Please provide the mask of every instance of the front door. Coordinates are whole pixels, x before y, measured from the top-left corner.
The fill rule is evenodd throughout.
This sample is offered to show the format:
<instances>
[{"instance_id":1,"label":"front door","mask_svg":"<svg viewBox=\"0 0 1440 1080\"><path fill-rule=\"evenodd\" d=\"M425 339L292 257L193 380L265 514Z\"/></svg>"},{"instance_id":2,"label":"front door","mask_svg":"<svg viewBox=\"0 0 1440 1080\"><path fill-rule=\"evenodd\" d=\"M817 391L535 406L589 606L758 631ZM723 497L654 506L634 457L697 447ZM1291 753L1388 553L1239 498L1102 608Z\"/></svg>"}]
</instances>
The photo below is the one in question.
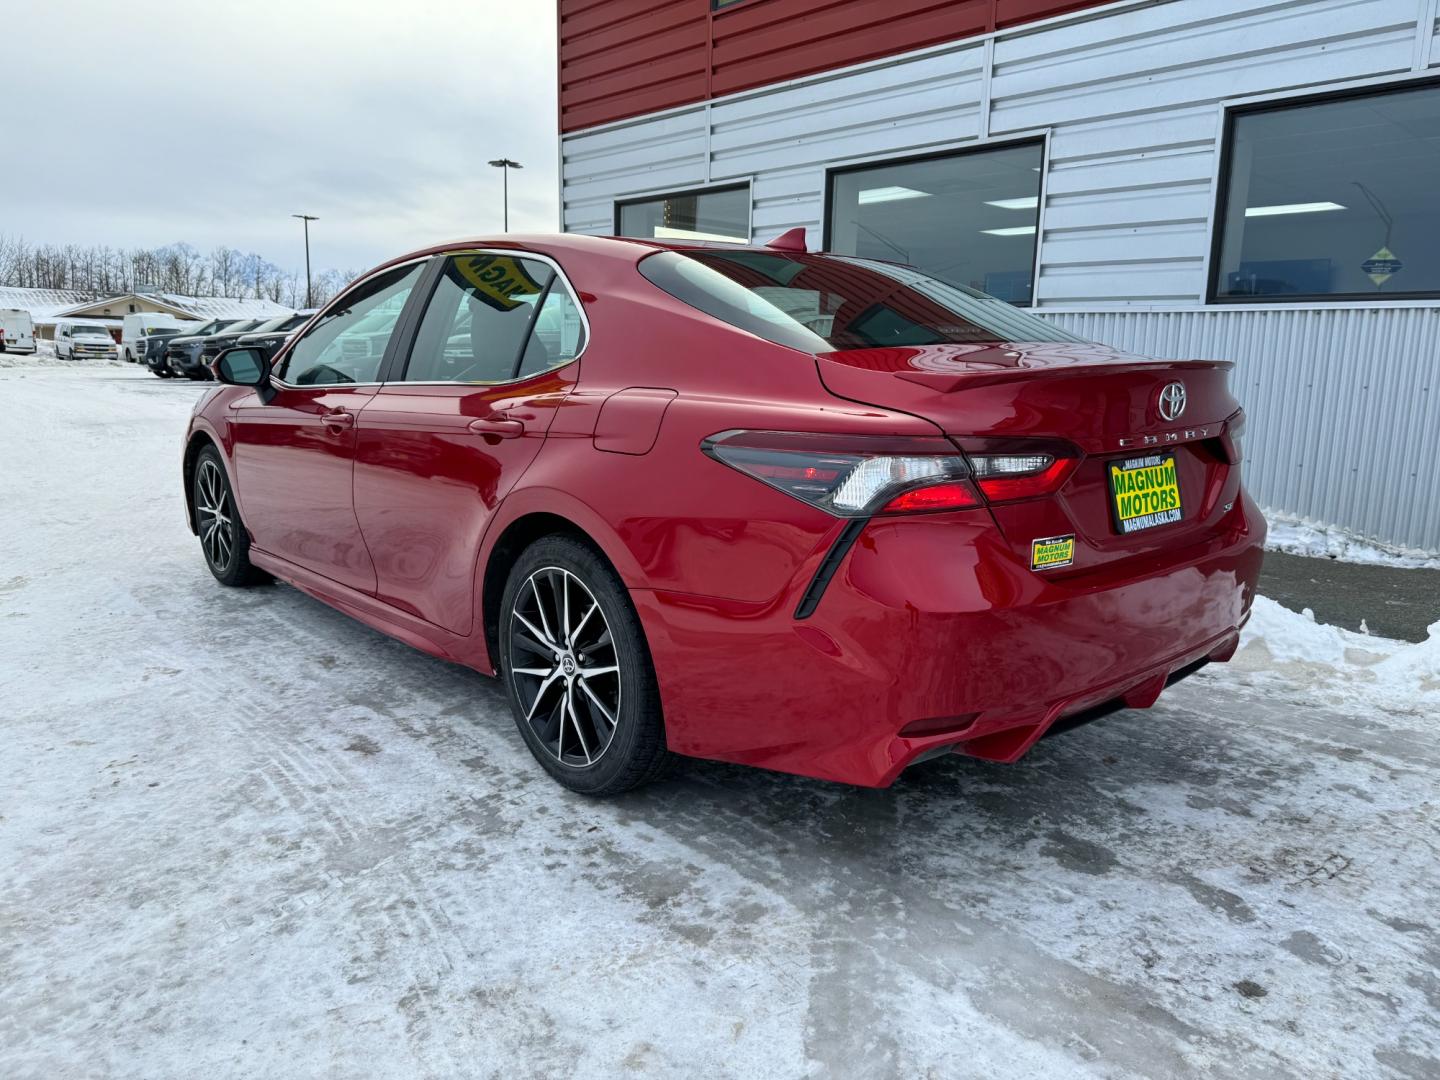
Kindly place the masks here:
<instances>
[{"instance_id":1,"label":"front door","mask_svg":"<svg viewBox=\"0 0 1440 1080\"><path fill-rule=\"evenodd\" d=\"M538 453L556 410L574 384L584 334L580 309L563 279L547 261L508 253L469 253L447 256L420 321L408 357L395 359L396 375L385 382L358 420L354 503L366 545L375 562L378 598L435 625L462 636L472 631L477 552L491 514Z\"/></svg>"},{"instance_id":2,"label":"front door","mask_svg":"<svg viewBox=\"0 0 1440 1080\"><path fill-rule=\"evenodd\" d=\"M280 361L273 399L266 403L257 395L245 395L235 402L231 416L234 461L241 512L257 549L354 589L373 594L376 585L375 568L362 539L354 511L352 485L358 418L376 397L380 369L408 299L426 263L422 261L390 269L368 279L334 302Z\"/></svg>"}]
</instances>

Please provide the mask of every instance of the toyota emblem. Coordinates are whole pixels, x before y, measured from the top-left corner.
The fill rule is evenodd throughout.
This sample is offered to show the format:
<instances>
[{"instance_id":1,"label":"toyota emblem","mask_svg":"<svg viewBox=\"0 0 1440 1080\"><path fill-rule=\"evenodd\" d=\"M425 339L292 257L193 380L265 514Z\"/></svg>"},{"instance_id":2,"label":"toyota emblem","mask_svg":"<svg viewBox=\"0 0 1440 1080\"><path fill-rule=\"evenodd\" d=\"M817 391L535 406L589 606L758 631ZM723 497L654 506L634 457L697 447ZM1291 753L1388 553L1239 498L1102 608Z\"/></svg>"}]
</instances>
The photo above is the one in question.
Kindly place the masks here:
<instances>
[{"instance_id":1,"label":"toyota emblem","mask_svg":"<svg viewBox=\"0 0 1440 1080\"><path fill-rule=\"evenodd\" d=\"M1187 403L1187 392L1182 382L1176 381L1170 383L1163 387L1159 394L1158 403L1158 411L1162 419L1169 421L1175 421L1184 413Z\"/></svg>"}]
</instances>

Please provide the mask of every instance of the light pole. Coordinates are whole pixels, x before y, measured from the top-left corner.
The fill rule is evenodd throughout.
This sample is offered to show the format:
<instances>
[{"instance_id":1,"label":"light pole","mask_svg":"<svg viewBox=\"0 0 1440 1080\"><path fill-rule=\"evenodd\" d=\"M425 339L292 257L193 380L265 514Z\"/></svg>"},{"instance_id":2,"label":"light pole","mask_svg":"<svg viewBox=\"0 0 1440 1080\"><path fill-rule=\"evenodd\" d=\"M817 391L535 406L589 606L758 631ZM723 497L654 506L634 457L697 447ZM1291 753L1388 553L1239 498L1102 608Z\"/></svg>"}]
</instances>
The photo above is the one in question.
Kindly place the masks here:
<instances>
[{"instance_id":1,"label":"light pole","mask_svg":"<svg viewBox=\"0 0 1440 1080\"><path fill-rule=\"evenodd\" d=\"M503 184L503 199L504 231L508 233L508 170L513 169L519 169L523 167L519 162L503 157L499 159L488 161L490 166L500 168L504 179Z\"/></svg>"},{"instance_id":2,"label":"light pole","mask_svg":"<svg viewBox=\"0 0 1440 1080\"><path fill-rule=\"evenodd\" d=\"M308 238L308 225L310 221L319 220L316 216L305 214L291 214L292 217L302 220L304 228L305 244L306 276L306 301L305 305L307 309L313 306L312 299L310 256Z\"/></svg>"}]
</instances>

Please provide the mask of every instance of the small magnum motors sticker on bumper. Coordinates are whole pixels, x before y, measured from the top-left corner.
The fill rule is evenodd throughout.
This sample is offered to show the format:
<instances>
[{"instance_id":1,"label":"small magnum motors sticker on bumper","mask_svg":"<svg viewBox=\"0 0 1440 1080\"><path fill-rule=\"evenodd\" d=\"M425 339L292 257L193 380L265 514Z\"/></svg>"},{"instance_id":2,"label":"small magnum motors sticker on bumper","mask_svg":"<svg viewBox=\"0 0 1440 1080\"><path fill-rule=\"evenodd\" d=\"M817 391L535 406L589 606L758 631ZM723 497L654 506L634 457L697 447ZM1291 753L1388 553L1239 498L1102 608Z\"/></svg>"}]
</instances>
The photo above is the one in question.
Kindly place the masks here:
<instances>
[{"instance_id":1,"label":"small magnum motors sticker on bumper","mask_svg":"<svg viewBox=\"0 0 1440 1080\"><path fill-rule=\"evenodd\" d=\"M1073 563L1075 540L1074 534L1032 540L1031 557L1031 568L1035 570L1053 569L1068 566Z\"/></svg>"}]
</instances>

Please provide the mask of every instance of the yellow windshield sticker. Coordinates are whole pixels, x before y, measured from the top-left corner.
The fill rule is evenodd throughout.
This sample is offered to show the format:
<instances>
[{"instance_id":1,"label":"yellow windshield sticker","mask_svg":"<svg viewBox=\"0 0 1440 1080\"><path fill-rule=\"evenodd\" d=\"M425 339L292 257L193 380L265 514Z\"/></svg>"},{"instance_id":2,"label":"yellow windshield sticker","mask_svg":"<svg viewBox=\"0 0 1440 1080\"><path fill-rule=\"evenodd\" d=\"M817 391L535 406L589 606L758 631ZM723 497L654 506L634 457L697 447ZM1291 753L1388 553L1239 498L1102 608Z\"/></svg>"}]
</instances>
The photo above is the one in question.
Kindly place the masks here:
<instances>
[{"instance_id":1,"label":"yellow windshield sticker","mask_svg":"<svg viewBox=\"0 0 1440 1080\"><path fill-rule=\"evenodd\" d=\"M489 254L459 255L452 260L452 268L458 275L463 286L468 286L475 297L489 306L502 311L510 311L525 302L525 298L539 294L543 288L528 273L520 259Z\"/></svg>"},{"instance_id":2,"label":"yellow windshield sticker","mask_svg":"<svg viewBox=\"0 0 1440 1080\"><path fill-rule=\"evenodd\" d=\"M1075 535L1068 535L1032 540L1031 565L1032 569L1052 569L1072 565L1074 556Z\"/></svg>"}]
</instances>

